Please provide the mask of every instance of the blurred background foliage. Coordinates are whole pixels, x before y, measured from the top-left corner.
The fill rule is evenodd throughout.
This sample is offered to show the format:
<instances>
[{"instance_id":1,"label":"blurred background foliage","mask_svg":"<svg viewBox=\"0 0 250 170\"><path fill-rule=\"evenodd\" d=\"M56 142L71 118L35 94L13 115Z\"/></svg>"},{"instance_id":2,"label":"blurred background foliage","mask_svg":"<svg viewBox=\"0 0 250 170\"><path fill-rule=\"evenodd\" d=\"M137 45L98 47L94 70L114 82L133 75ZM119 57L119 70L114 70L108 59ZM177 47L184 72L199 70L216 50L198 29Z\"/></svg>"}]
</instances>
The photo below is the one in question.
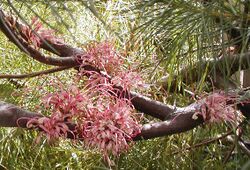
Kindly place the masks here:
<instances>
[{"instance_id":1,"label":"blurred background foliage","mask_svg":"<svg viewBox=\"0 0 250 170\"><path fill-rule=\"evenodd\" d=\"M113 0L66 1L60 0L54 1L46 0L42 1L14 0L0 0L0 6L4 11L17 17L25 23L30 24L32 17L37 16L43 23L45 27L56 30L58 37L62 37L66 43L77 47L84 48L86 44L92 41L103 41L108 40L114 42L117 48L127 59L127 65L136 66L137 70L141 73L149 87L142 92L147 96L171 104L175 103L179 106L184 106L194 101L189 95L173 93L163 90L158 83L166 74L170 76L167 83L171 86L171 75L177 74L186 66L192 67L198 61L205 61L216 58L226 52L228 48L236 43L223 35L234 27L239 28L242 33L248 34L243 26L245 20L249 20L250 15L243 16L243 9L244 1L230 0L209 1L205 0L172 0L168 1L153 0L149 1ZM183 149L205 139L215 137L231 128L226 125L219 124L208 127L200 127L189 132L145 141L136 142L129 152L123 154L118 158L114 158L116 164L112 169L239 169L244 165L250 164L248 158L240 150L236 148L229 160L225 163L226 156L231 147L229 143L217 142L190 150ZM61 141L51 146L47 144L45 138L38 144L33 143L38 132L7 128L0 128L0 169L109 169L98 152L85 149L79 145L68 140ZM50 80L59 79L66 86L73 81L76 71L70 70L34 78L18 80L0 80L0 99L33 111L37 111L37 107L40 103L39 98L47 91L51 91ZM1 74L18 74L44 70L51 67L39 63L22 53L0 32L0 66ZM184 87L198 94L207 90L209 85L203 81L207 74L204 67L200 67L199 81L191 85ZM176 87L180 89L182 77L179 75ZM243 44L242 52L247 47ZM246 42L249 40L245 39L240 41ZM177 151L181 152L172 154Z\"/></svg>"}]
</instances>

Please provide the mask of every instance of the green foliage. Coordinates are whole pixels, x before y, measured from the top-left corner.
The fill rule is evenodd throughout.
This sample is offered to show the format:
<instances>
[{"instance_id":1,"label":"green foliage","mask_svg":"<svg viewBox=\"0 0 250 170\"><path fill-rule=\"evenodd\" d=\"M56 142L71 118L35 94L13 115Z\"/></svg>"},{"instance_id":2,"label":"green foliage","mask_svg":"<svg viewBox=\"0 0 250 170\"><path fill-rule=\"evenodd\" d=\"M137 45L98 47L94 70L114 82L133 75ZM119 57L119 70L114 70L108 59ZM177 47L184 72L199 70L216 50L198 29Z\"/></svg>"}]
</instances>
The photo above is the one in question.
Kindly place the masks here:
<instances>
[{"instance_id":1,"label":"green foliage","mask_svg":"<svg viewBox=\"0 0 250 170\"><path fill-rule=\"evenodd\" d=\"M1 151L0 158L1 162L0 165L8 169L46 169L65 169L69 168L74 169L90 169L96 166L101 166L101 156L97 153L81 149L83 148L72 148L71 144L67 141L64 141L63 143L56 146L49 146L44 140L39 144L34 144L34 139L37 135L37 133L26 132L25 130L17 129L6 129L1 131Z\"/></svg>"},{"instance_id":2,"label":"green foliage","mask_svg":"<svg viewBox=\"0 0 250 170\"><path fill-rule=\"evenodd\" d=\"M224 52L233 43L225 39L221 42L219 36L221 32L225 32L242 21L241 1L214 1L210 4L203 4L199 1L180 0L164 1L155 0L151 1L128 1L122 0L100 1L29 1L11 1L4 0L0 6L9 12L20 17L24 22L29 23L32 16L38 16L45 26L57 30L58 36L62 36L66 42L74 46L84 47L85 43L91 41L100 41L108 39L114 41L118 49L128 57L127 65L132 65L136 61L141 63L138 67L148 84L152 84L158 81L165 73L174 74L187 65L192 65L197 61L210 59L218 56L220 52ZM115 160L116 165L112 169L239 169L249 160L238 149L225 165L223 162L232 145L220 142L204 146L188 151L182 149L200 142L204 139L214 137L230 128L221 125L217 126L198 128L186 133L144 141L136 142L129 152L123 154ZM43 138L41 143L35 145L34 140L37 136L37 132L18 129L0 128L0 169L108 169L99 153L85 149L78 144L71 141L62 141L51 146ZM29 110L37 111L36 106L40 104L40 98L45 92L40 87L48 91L54 90L49 84L50 80L59 78L65 84L72 82L75 72L72 70L30 79L19 80L15 81L23 87L17 88L13 82L0 80L0 99L17 104ZM23 54L0 33L0 66L1 74L18 74L44 70L50 67L39 63ZM177 106L184 106L192 102L191 97L177 94L170 95L155 85L150 87L145 94L166 103L178 102ZM206 85L201 79L208 74L200 67L200 80L193 90L203 91ZM223 18L217 24L216 18ZM172 154L177 151L181 151L177 154Z\"/></svg>"},{"instance_id":3,"label":"green foliage","mask_svg":"<svg viewBox=\"0 0 250 170\"><path fill-rule=\"evenodd\" d=\"M0 99L3 100L8 100L8 98L11 98L11 94L12 94L15 88L11 85L5 82L1 84L0 85Z\"/></svg>"},{"instance_id":4,"label":"green foliage","mask_svg":"<svg viewBox=\"0 0 250 170\"><path fill-rule=\"evenodd\" d=\"M223 142L216 142L208 145L204 145L198 148L192 149L191 151L183 149L189 146L202 141L207 138L216 137L216 134L223 132L225 129L218 126L211 128L202 128L183 134L145 141L136 142L134 147L127 153L121 155L121 157L115 161L116 166L112 167L114 169L191 169L240 169L248 161L248 157L245 155L238 149L233 154L226 164L222 163L231 147ZM37 133L20 129L1 129L1 134L0 147L1 151L0 158L0 165L9 169L69 169L107 169L104 163L103 163L101 155L94 151L86 150L83 148L76 145L72 146L71 141L62 141L59 143L52 145L48 145L45 140L38 144L34 144L34 139L37 135ZM181 151L176 154L173 153L177 151Z\"/></svg>"},{"instance_id":5,"label":"green foliage","mask_svg":"<svg viewBox=\"0 0 250 170\"><path fill-rule=\"evenodd\" d=\"M241 34L242 33L246 32L246 27L243 23L248 21L248 14L244 14L244 3L241 1L225 1L221 0L217 1L191 1L187 0L159 1L158 0L146 1L142 0L135 4L133 11L140 17L141 23L139 27L137 27L137 39L142 39L149 50L155 49L158 62L158 64L154 66L163 69L162 74L169 74L168 84L170 85L172 80L172 76L179 73L180 70L188 66L192 68L197 61L205 61L218 58L227 52L229 47L241 42L244 44L242 51L246 48L246 39L244 38L233 39L233 37L224 36L225 34L232 31L232 29L237 28ZM193 90L202 91L206 85L202 80L207 76L208 72L204 71L204 67L198 65L198 80L200 80L195 89L188 87ZM178 78L177 86L180 86L180 82L184 79L181 74ZM191 71L186 74L191 80L194 76ZM227 77L226 73L224 73L223 77ZM223 66L224 69L227 66Z\"/></svg>"}]
</instances>

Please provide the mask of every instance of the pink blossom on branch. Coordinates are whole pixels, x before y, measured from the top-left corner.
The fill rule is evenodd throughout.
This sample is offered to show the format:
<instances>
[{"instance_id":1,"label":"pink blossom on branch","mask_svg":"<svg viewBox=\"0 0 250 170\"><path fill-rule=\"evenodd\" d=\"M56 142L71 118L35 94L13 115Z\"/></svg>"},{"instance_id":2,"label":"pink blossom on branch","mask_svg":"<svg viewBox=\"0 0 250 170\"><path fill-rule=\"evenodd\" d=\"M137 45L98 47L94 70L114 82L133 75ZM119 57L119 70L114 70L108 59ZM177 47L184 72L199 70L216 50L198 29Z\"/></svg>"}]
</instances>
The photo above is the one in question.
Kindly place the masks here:
<instances>
[{"instance_id":1,"label":"pink blossom on branch","mask_svg":"<svg viewBox=\"0 0 250 170\"><path fill-rule=\"evenodd\" d=\"M109 157L109 153L117 156L122 152L129 150L129 142L137 135L141 132L140 116L136 114L134 109L129 100L114 97L107 93L97 93L94 95L91 93L82 92L75 86L67 91L62 90L58 92L47 94L43 100L44 107L51 109L52 114L51 114L50 118L33 118L28 121L27 126L29 128L38 128L42 130L41 134L45 135L49 141L53 141L61 137L66 137L68 132L73 133L68 128L66 124L69 123L74 123L77 127L76 131L80 133L79 136L83 137L84 142L88 148L96 148L102 152L106 161L110 162Z\"/></svg>"},{"instance_id":2,"label":"pink blossom on branch","mask_svg":"<svg viewBox=\"0 0 250 170\"><path fill-rule=\"evenodd\" d=\"M117 86L121 87L126 90L130 91L132 87L133 88L139 88L143 86L143 81L140 75L136 72L128 70L128 71L119 72L118 74L111 79L111 83Z\"/></svg>"},{"instance_id":3,"label":"pink blossom on branch","mask_svg":"<svg viewBox=\"0 0 250 170\"><path fill-rule=\"evenodd\" d=\"M84 56L77 56L80 63L80 70L75 83L66 88L61 84L53 83L51 85L58 89L56 92L46 94L42 100L44 108L51 112L50 118L42 119L30 119L27 125L30 127L36 127L43 130L42 134L44 134L49 140L65 136L65 133L70 132L65 127L63 123L74 123L76 127L75 131L80 134L75 137L80 136L83 140L86 146L92 148L96 148L102 152L106 161L110 164L109 153L118 156L120 153L128 150L130 141L141 132L140 116L135 110L129 98L124 98L124 95L118 95L129 90L134 87L138 87L142 84L142 80L136 72L122 67L122 64L125 63L124 58L116 52L112 44L108 42L96 43L89 45L88 50ZM84 70L86 64L97 68L100 71ZM76 83L81 83L82 85L80 89ZM62 131L62 136L60 134Z\"/></svg>"},{"instance_id":4,"label":"pink blossom on branch","mask_svg":"<svg viewBox=\"0 0 250 170\"><path fill-rule=\"evenodd\" d=\"M111 153L114 155L119 155L122 151L126 151L129 147L128 143L134 137L140 133L141 127L139 120L131 103L130 99L126 99L116 93L118 87L123 91L128 91L132 88L142 83L142 80L138 73L124 68L125 58L116 51L112 43L105 41L106 42L90 44L87 48L86 54L78 58L80 62L80 75L88 75L88 79L86 82L87 87L91 89L98 97L94 97L91 107L87 108L86 116L81 126L85 142L88 146L97 148L103 152L106 159L109 161L107 154ZM100 72L92 71L88 71L84 70L84 66L89 64L98 68Z\"/></svg>"},{"instance_id":5,"label":"pink blossom on branch","mask_svg":"<svg viewBox=\"0 0 250 170\"><path fill-rule=\"evenodd\" d=\"M52 112L52 117L56 116L58 118L56 119L60 119L64 120L65 118L70 119L74 116L76 116L82 112L83 112L81 108L82 106L83 108L84 104L88 103L88 96L84 93L82 93L78 87L74 85L72 85L66 90L61 87L59 92L51 93L47 94L42 100L43 101L43 105L48 109L50 108Z\"/></svg>"},{"instance_id":6,"label":"pink blossom on branch","mask_svg":"<svg viewBox=\"0 0 250 170\"><path fill-rule=\"evenodd\" d=\"M124 62L124 60L120 54L116 51L112 43L105 41L106 42L99 43L95 42L90 44L86 47L86 54L80 58L81 60L82 66L83 66L87 63L88 63L99 69L108 74L111 75L115 74L121 69Z\"/></svg>"},{"instance_id":7,"label":"pink blossom on branch","mask_svg":"<svg viewBox=\"0 0 250 170\"><path fill-rule=\"evenodd\" d=\"M69 129L65 122L58 120L54 117L49 118L45 117L41 117L43 118L31 118L27 123L27 128L38 128L42 130L40 133L45 135L47 138L47 139L49 142L57 139L60 137L65 137L67 136L67 132L71 132L72 133ZM39 138L38 137L36 141L39 142Z\"/></svg>"},{"instance_id":8,"label":"pink blossom on branch","mask_svg":"<svg viewBox=\"0 0 250 170\"><path fill-rule=\"evenodd\" d=\"M216 122L220 122L224 121L234 123L236 123L242 120L242 115L240 115L237 113L234 105L229 103L235 103L236 98L235 98L232 96L226 95L225 93L221 92L216 92L208 96L201 101L202 103L200 106L199 110L198 108L195 114L196 115L198 114L202 116L205 122L211 122L209 123Z\"/></svg>"},{"instance_id":9,"label":"pink blossom on branch","mask_svg":"<svg viewBox=\"0 0 250 170\"><path fill-rule=\"evenodd\" d=\"M103 152L105 156L109 153L112 153L114 155L118 155L122 152L127 150L129 147L128 141L131 141L133 137L140 133L141 126L137 120L138 119L135 115L134 110L129 106L125 100L116 100L115 103L107 103L105 106L101 106L90 108L88 113L82 125L82 129L84 140L87 145L91 147L97 148Z\"/></svg>"},{"instance_id":10,"label":"pink blossom on branch","mask_svg":"<svg viewBox=\"0 0 250 170\"><path fill-rule=\"evenodd\" d=\"M62 41L62 39L58 38L54 35L55 31L53 30L45 29L40 21L39 22L37 17L33 17L32 21L31 22L30 26L26 26L26 25L21 27L21 33L24 39L29 43L33 45L37 48L41 46L42 41L50 41L53 43L63 42Z\"/></svg>"},{"instance_id":11,"label":"pink blossom on branch","mask_svg":"<svg viewBox=\"0 0 250 170\"><path fill-rule=\"evenodd\" d=\"M78 61L80 62L80 75L88 75L89 78L88 81L89 84L96 84L97 82L94 81L99 81L98 83L101 84L108 84L111 86L117 86L122 87L124 91L129 91L132 87L135 88L142 87L142 79L140 75L136 72L130 68L126 68L123 66L126 62L124 57L116 51L115 50L114 46L111 42L105 41L106 42L96 43L96 42L87 46L86 50L87 50L85 54L80 56L76 56ZM99 69L100 72L92 71L87 71L84 69L86 65L91 65Z\"/></svg>"}]
</instances>

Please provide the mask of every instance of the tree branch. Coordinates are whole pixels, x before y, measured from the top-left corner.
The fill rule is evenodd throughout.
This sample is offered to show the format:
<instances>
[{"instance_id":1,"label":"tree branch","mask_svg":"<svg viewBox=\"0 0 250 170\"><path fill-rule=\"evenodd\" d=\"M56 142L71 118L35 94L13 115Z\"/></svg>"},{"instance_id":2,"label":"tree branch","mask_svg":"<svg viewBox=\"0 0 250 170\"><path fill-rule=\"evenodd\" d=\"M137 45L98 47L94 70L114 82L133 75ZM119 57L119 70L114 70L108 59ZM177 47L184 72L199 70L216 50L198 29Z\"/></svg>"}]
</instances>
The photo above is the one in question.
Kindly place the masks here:
<instances>
[{"instance_id":1,"label":"tree branch","mask_svg":"<svg viewBox=\"0 0 250 170\"><path fill-rule=\"evenodd\" d=\"M245 52L247 53L231 55L226 55L218 59L211 60L207 61L201 61L197 62L194 66L189 66L181 70L179 75L174 75L171 82L171 86L170 91L174 91L175 88L178 82L178 76L183 77L182 82L185 84L191 84L199 80L200 78L200 74L201 68L207 68L208 72L207 81L209 81L208 77L214 77L218 76L225 77L229 77L236 72L240 70L245 70L249 68L250 68L250 52ZM161 83L164 89L168 89L168 80L169 76L164 78L164 79Z\"/></svg>"},{"instance_id":2,"label":"tree branch","mask_svg":"<svg viewBox=\"0 0 250 170\"><path fill-rule=\"evenodd\" d=\"M42 39L42 41L40 47L44 49L61 57L74 56L82 54L84 54L84 51L80 50L82 49L72 47L69 45L65 44L61 42L57 43L54 43L47 39Z\"/></svg>"},{"instance_id":3,"label":"tree branch","mask_svg":"<svg viewBox=\"0 0 250 170\"><path fill-rule=\"evenodd\" d=\"M132 104L134 105L135 109L139 111L152 116L161 120L166 120L172 118L175 110L173 106L167 105L158 101L153 100L147 97L141 95L134 92L130 92L131 100Z\"/></svg>"},{"instance_id":4,"label":"tree branch","mask_svg":"<svg viewBox=\"0 0 250 170\"><path fill-rule=\"evenodd\" d=\"M47 57L43 55L37 50L33 48L19 37L22 35L16 35L14 29L9 26L5 16L2 10L0 8L0 28L4 34L8 37L10 41L14 43L19 49L25 52L32 57L37 60L45 64L60 66L65 66L71 67L79 65L75 57L68 57L70 56L81 55L85 52L77 48L74 48L68 45L59 43L59 44L46 40L42 42L41 47L50 52L57 54L62 57ZM127 96L132 96L132 102L134 106L137 110L145 113L162 120L166 120L174 110L173 108L164 104L160 102L155 101L141 95L132 92ZM84 68L85 70L94 71L100 71L94 67L90 65L86 65ZM19 30L21 24L16 21L10 21L10 23L14 22ZM11 16L8 18L13 20Z\"/></svg>"},{"instance_id":5,"label":"tree branch","mask_svg":"<svg viewBox=\"0 0 250 170\"><path fill-rule=\"evenodd\" d=\"M0 101L0 127L19 127L26 128L27 119L25 118L42 117L43 115L25 110L18 107L12 104L7 103L2 101Z\"/></svg>"},{"instance_id":6,"label":"tree branch","mask_svg":"<svg viewBox=\"0 0 250 170\"><path fill-rule=\"evenodd\" d=\"M188 131L202 124L203 122L202 118L200 117L196 120L195 121L192 117L194 113L195 112L187 112L189 113L178 114L174 119L166 121L143 125L142 132L137 136L136 136L134 140L148 139L175 134Z\"/></svg>"},{"instance_id":7,"label":"tree branch","mask_svg":"<svg viewBox=\"0 0 250 170\"><path fill-rule=\"evenodd\" d=\"M152 123L143 125L142 130L140 134L133 139L135 140L150 139L152 138L170 135L187 131L192 129L202 124L204 121L200 115L198 115L197 120L193 118L194 113L201 107L204 101L202 98L200 101L192 104L186 107L181 108L177 108L171 115L167 121ZM26 124L28 120L27 118L37 117L41 117L42 115L22 109L12 104L7 103L3 102L0 102L0 127L19 127L26 128ZM249 101L249 91L244 91L246 92L241 92L237 93L240 100L239 101L238 107L242 112L245 116L249 116L249 110L247 110L250 106L249 102L242 104L244 100ZM75 125L73 124L68 124L70 130L74 131ZM77 136L79 137L79 134L74 134L76 135L69 134L69 138Z\"/></svg>"},{"instance_id":8,"label":"tree branch","mask_svg":"<svg viewBox=\"0 0 250 170\"><path fill-rule=\"evenodd\" d=\"M28 78L34 77L47 74L53 73L68 69L73 67L75 66L66 66L62 67L57 67L50 69L37 72L30 73L24 74L18 74L20 75L12 74L0 74L0 79L5 78L19 79Z\"/></svg>"},{"instance_id":9,"label":"tree branch","mask_svg":"<svg viewBox=\"0 0 250 170\"><path fill-rule=\"evenodd\" d=\"M244 143L245 142L243 142L240 140L238 140L237 143L241 150L250 158L250 151ZM231 143L235 144L236 141L235 140L232 136L227 136L226 140L230 142Z\"/></svg>"},{"instance_id":10,"label":"tree branch","mask_svg":"<svg viewBox=\"0 0 250 170\"><path fill-rule=\"evenodd\" d=\"M184 109L181 109L177 114L171 121L167 121L149 124L143 125L142 131L140 135L133 140L148 139L178 133L190 130L197 126L203 122L201 118L200 118L196 120L192 119L193 111L193 107L188 106ZM38 117L42 117L43 115L25 110L18 107L12 104L0 101L0 127L17 127L26 128L27 121L31 118ZM73 124L68 124L70 130L74 131L75 125ZM79 136L79 134L71 135L67 137L69 138L73 138L71 137Z\"/></svg>"},{"instance_id":11,"label":"tree branch","mask_svg":"<svg viewBox=\"0 0 250 170\"><path fill-rule=\"evenodd\" d=\"M80 64L77 62L75 57L73 56L61 58L62 57L47 57L42 54L37 50L32 47L19 36L15 33L14 27L12 27L6 22L6 18L2 10L0 8L0 29L6 36L12 42L22 51L24 52L34 59L42 63L50 65L61 66L76 66Z\"/></svg>"}]
</instances>

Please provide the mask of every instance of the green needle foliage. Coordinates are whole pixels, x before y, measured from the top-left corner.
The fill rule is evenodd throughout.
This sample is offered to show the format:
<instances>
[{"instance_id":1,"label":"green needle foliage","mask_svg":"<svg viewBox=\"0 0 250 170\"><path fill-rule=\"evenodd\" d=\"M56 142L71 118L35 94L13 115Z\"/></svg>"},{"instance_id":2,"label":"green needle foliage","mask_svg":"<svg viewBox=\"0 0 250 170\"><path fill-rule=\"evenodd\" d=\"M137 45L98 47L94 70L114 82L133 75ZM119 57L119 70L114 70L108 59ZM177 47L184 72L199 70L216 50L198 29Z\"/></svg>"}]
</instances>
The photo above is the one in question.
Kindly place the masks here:
<instances>
[{"instance_id":1,"label":"green needle foliage","mask_svg":"<svg viewBox=\"0 0 250 170\"><path fill-rule=\"evenodd\" d=\"M141 39L149 47L145 48L152 51L154 49L157 55L159 63L155 66L164 68L164 72L170 75L169 82L169 86L171 83L171 75L178 74L183 68L188 66L192 68L197 61L206 61L218 58L227 52L229 48L235 45L241 44L241 51L245 51L247 43L246 36L239 37L237 34L246 35L246 22L248 22L248 14L244 12L245 2L239 1L189 1L183 0L161 1L151 0L153 1L140 1L134 5L134 11L141 20L141 24L137 29L137 39ZM198 76L200 80L208 74L201 65L198 71ZM201 81L198 85L198 89L204 85ZM187 74L192 80L193 76L191 72ZM228 33L233 34L234 37L226 36ZM180 82L183 77L179 77ZM235 31L237 28L238 32Z\"/></svg>"},{"instance_id":2,"label":"green needle foliage","mask_svg":"<svg viewBox=\"0 0 250 170\"><path fill-rule=\"evenodd\" d=\"M192 99L188 96L177 94L170 95L155 84L166 74L179 74L184 67L194 67L197 61L206 61L217 58L226 53L229 47L240 44L242 52L246 50L248 39L243 36L239 38L224 36L236 27L242 35L248 35L246 27L250 16L244 9L245 2L236 0L210 0L162 0L139 1L121 0L112 0L66 1L60 0L54 1L0 0L0 7L22 20L22 22L30 24L31 17L37 16L47 28L56 30L58 36L62 36L65 42L73 46L84 47L87 42L109 40L115 42L116 47L128 57L127 65L132 65L136 61L140 63L138 66L150 88L144 93L158 100L173 104L175 100L180 107L189 104ZM183 149L207 139L214 137L230 129L227 125L213 125L209 127L200 127L189 132L161 138L136 142L129 152L122 155L115 160L116 165L111 169L240 169L244 164L247 168L249 159L237 147L225 164L224 161L232 146L225 142L219 141L189 150ZM37 132L20 129L0 128L0 169L109 169L98 152L84 149L70 140L63 141L50 145L43 138L39 144L34 143ZM71 70L52 74L47 76L36 78L13 81L5 80L0 80L0 100L11 102L30 110L35 111L40 102L39 98L45 92L36 88L42 86L49 91L53 91L49 84L51 79L58 78L65 84L72 82L76 70ZM50 67L37 62L23 54L0 33L0 66L1 74L18 74L44 70ZM186 85L188 89L200 92L208 87L204 80L208 73L203 67L199 67L199 79L196 85ZM181 82L183 77L179 76L177 82ZM171 76L168 80L171 85ZM17 87L16 83L22 86ZM193 76L190 72L189 77Z\"/></svg>"}]
</instances>

